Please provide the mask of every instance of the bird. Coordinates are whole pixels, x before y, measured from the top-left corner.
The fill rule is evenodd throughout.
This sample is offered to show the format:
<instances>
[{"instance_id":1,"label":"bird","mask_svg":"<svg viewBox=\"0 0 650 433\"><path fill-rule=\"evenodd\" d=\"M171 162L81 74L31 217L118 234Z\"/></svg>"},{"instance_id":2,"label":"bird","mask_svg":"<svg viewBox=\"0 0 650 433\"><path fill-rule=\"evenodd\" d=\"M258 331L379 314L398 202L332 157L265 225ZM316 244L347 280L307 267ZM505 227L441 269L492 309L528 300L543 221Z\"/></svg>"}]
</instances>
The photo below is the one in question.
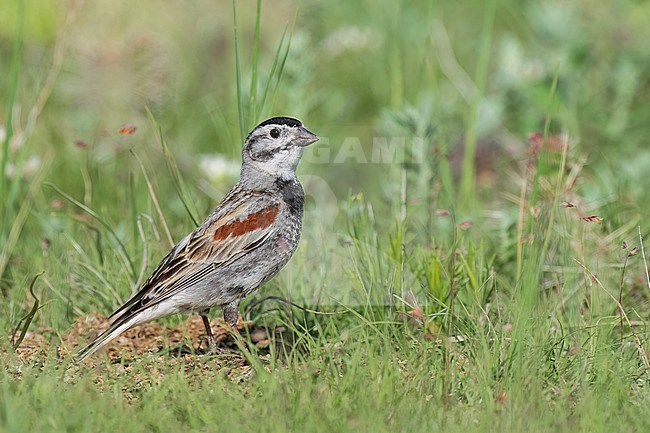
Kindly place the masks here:
<instances>
[{"instance_id":1,"label":"bird","mask_svg":"<svg viewBox=\"0 0 650 433\"><path fill-rule=\"evenodd\" d=\"M177 313L198 313L202 318L211 351L218 351L207 315L212 307L223 307L224 321L235 331L240 301L257 290L274 276L286 265L298 246L302 230L304 191L296 175L296 169L305 148L320 138L305 128L300 120L289 117L273 117L258 124L245 139L242 149L242 164L239 180L201 224L174 246L145 281L137 292L109 317L110 326L73 357L77 363L100 349L125 331L143 323Z\"/></svg>"}]
</instances>

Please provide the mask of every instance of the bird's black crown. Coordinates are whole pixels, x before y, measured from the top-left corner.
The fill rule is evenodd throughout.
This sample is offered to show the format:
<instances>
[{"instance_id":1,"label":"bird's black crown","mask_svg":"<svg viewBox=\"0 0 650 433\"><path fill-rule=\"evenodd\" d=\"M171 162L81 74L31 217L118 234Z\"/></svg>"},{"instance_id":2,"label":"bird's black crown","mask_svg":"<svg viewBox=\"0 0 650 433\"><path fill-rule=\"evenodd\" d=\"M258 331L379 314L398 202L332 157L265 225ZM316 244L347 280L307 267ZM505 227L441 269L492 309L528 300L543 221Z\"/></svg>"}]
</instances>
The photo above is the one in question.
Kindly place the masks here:
<instances>
[{"instance_id":1,"label":"bird's black crown","mask_svg":"<svg viewBox=\"0 0 650 433\"><path fill-rule=\"evenodd\" d=\"M293 127L299 127L303 124L298 120L294 118L284 117L273 117L259 124L256 128L262 127L268 125L285 125Z\"/></svg>"}]
</instances>

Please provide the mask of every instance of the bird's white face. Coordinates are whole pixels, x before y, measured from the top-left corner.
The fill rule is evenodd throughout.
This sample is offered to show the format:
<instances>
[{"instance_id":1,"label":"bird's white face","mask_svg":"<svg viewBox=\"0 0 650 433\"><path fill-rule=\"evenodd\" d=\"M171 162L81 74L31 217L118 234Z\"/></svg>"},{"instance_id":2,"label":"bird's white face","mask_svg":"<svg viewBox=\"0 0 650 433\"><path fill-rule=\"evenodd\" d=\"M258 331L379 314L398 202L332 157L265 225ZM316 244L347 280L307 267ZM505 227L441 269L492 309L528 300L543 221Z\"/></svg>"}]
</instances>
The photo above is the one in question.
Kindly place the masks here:
<instances>
[{"instance_id":1,"label":"bird's white face","mask_svg":"<svg viewBox=\"0 0 650 433\"><path fill-rule=\"evenodd\" d=\"M244 145L243 152L243 163L249 169L253 168L275 177L279 177L287 179L295 176L295 170L300 159L304 148L318 140L317 136L309 131L297 120L288 118L273 118L257 126L249 135Z\"/></svg>"}]
</instances>

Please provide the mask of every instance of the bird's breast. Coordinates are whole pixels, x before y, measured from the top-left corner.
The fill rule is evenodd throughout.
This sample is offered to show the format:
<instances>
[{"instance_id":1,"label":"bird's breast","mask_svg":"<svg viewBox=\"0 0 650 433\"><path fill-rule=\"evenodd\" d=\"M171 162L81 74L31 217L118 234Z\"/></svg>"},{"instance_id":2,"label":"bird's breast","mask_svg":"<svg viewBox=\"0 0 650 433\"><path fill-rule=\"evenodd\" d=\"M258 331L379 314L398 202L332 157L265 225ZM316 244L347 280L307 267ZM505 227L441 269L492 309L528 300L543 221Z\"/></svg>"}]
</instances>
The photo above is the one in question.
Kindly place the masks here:
<instances>
[{"instance_id":1,"label":"bird's breast","mask_svg":"<svg viewBox=\"0 0 650 433\"><path fill-rule=\"evenodd\" d=\"M289 212L301 219L303 210L304 200L304 192L302 187L296 178L288 180L278 178L275 185L280 195L282 200L286 205Z\"/></svg>"}]
</instances>

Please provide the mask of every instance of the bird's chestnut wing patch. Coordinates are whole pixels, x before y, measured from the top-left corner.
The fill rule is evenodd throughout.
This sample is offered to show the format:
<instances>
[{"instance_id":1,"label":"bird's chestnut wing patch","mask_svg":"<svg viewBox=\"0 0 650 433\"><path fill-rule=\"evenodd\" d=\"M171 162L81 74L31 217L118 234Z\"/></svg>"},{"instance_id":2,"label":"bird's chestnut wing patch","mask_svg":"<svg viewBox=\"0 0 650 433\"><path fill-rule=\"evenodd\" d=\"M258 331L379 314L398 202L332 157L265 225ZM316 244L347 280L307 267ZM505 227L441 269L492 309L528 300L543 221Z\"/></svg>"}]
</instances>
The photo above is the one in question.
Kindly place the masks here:
<instances>
[{"instance_id":1,"label":"bird's chestnut wing patch","mask_svg":"<svg viewBox=\"0 0 650 433\"><path fill-rule=\"evenodd\" d=\"M212 237L214 241L224 240L230 237L234 237L241 236L256 230L262 230L271 226L278 214L280 208L280 204L274 204L249 215L248 215L243 219L235 220L227 224L218 227L215 231Z\"/></svg>"}]
</instances>

